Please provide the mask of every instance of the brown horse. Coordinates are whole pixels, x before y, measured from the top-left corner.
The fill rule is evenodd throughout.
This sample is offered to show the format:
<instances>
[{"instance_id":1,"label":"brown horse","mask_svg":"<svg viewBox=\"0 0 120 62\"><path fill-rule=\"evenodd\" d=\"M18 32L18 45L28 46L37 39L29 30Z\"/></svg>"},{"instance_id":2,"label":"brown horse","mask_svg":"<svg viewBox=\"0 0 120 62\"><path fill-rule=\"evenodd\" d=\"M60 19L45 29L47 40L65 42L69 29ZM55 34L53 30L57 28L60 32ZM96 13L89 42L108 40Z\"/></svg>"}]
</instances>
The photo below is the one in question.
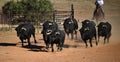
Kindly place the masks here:
<instances>
[{"instance_id":1,"label":"brown horse","mask_svg":"<svg viewBox=\"0 0 120 62\"><path fill-rule=\"evenodd\" d=\"M96 4L96 9L94 10L93 17L93 21L95 19L98 24L98 21L100 21L104 20L104 14L100 5L98 4Z\"/></svg>"}]
</instances>

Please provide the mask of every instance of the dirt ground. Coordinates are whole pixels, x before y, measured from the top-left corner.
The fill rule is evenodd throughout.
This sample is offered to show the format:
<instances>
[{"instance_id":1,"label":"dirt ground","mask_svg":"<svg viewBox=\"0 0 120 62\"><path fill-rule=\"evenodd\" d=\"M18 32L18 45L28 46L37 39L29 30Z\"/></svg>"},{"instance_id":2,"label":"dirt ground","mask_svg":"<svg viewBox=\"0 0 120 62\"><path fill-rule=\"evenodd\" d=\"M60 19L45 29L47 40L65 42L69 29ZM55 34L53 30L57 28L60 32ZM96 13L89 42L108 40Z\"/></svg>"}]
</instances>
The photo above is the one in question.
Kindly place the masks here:
<instances>
[{"instance_id":1,"label":"dirt ground","mask_svg":"<svg viewBox=\"0 0 120 62\"><path fill-rule=\"evenodd\" d=\"M13 29L12 33L11 31L7 32L0 31L0 62L120 62L120 38L119 40L120 32L120 20L119 22L120 15L120 11L115 9L110 9L112 10L106 10L106 21L110 22L112 25L112 35L110 39L110 42L106 44L103 44L103 38L100 39L100 42L98 46L96 46L94 40L93 41L93 46L91 49L90 47L86 48L84 42L81 40L79 32L78 33L78 39L76 40L71 40L66 37L65 41L65 45L64 46L63 51L59 52L57 52L56 48L54 53L50 52L46 52L45 49L45 45L42 36L42 34L36 34L36 38L38 43L34 45L33 38L31 39L32 47L30 48L25 47L23 48L21 47L21 43L19 39L16 35L16 33ZM75 12L75 14L78 14L75 17L80 20L79 25L80 27L81 25L81 23L80 22L85 19L91 19L92 13L92 9L91 11L87 10L85 10L84 13L78 12L80 13ZM27 43L24 44L27 45ZM54 47L56 47L55 45Z\"/></svg>"}]
</instances>

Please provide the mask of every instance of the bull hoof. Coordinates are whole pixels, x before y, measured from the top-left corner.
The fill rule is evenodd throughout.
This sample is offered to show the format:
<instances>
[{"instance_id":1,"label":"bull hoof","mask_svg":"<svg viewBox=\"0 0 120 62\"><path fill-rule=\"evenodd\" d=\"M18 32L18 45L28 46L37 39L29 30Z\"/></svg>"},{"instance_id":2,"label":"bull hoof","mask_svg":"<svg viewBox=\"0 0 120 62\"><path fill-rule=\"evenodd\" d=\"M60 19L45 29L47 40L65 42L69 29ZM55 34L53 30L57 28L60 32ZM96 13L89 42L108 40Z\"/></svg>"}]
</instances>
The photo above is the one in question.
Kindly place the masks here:
<instances>
[{"instance_id":1,"label":"bull hoof","mask_svg":"<svg viewBox=\"0 0 120 62\"><path fill-rule=\"evenodd\" d=\"M61 49L56 50L59 52L63 50Z\"/></svg>"},{"instance_id":2,"label":"bull hoof","mask_svg":"<svg viewBox=\"0 0 120 62\"><path fill-rule=\"evenodd\" d=\"M53 48L52 51L53 52L54 52Z\"/></svg>"},{"instance_id":3,"label":"bull hoof","mask_svg":"<svg viewBox=\"0 0 120 62\"><path fill-rule=\"evenodd\" d=\"M23 44L22 47L24 47Z\"/></svg>"},{"instance_id":4,"label":"bull hoof","mask_svg":"<svg viewBox=\"0 0 120 62\"><path fill-rule=\"evenodd\" d=\"M93 47L92 44L91 47Z\"/></svg>"},{"instance_id":5,"label":"bull hoof","mask_svg":"<svg viewBox=\"0 0 120 62\"><path fill-rule=\"evenodd\" d=\"M49 50L46 50L46 52L49 52Z\"/></svg>"},{"instance_id":6,"label":"bull hoof","mask_svg":"<svg viewBox=\"0 0 120 62\"><path fill-rule=\"evenodd\" d=\"M28 44L28 47L32 46L30 45L32 44Z\"/></svg>"},{"instance_id":7,"label":"bull hoof","mask_svg":"<svg viewBox=\"0 0 120 62\"><path fill-rule=\"evenodd\" d=\"M98 45L98 43L96 42L97 47Z\"/></svg>"},{"instance_id":8,"label":"bull hoof","mask_svg":"<svg viewBox=\"0 0 120 62\"><path fill-rule=\"evenodd\" d=\"M46 52L50 52L50 49L48 48L46 48Z\"/></svg>"},{"instance_id":9,"label":"bull hoof","mask_svg":"<svg viewBox=\"0 0 120 62\"><path fill-rule=\"evenodd\" d=\"M89 45L86 45L86 49L88 46Z\"/></svg>"},{"instance_id":10,"label":"bull hoof","mask_svg":"<svg viewBox=\"0 0 120 62\"><path fill-rule=\"evenodd\" d=\"M37 43L36 39L34 43Z\"/></svg>"}]
</instances>

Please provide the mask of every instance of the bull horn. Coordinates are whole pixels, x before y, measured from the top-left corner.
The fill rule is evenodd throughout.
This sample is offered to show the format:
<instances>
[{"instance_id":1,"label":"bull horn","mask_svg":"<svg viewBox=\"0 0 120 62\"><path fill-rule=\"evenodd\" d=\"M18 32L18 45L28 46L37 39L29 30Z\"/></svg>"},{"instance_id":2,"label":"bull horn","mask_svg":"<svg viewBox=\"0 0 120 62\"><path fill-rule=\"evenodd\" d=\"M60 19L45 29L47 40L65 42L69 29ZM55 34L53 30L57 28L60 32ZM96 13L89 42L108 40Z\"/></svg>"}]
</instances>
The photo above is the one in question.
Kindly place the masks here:
<instances>
[{"instance_id":1,"label":"bull horn","mask_svg":"<svg viewBox=\"0 0 120 62\"><path fill-rule=\"evenodd\" d=\"M50 35L52 32L52 30L49 30L45 33L48 35Z\"/></svg>"},{"instance_id":2,"label":"bull horn","mask_svg":"<svg viewBox=\"0 0 120 62\"><path fill-rule=\"evenodd\" d=\"M85 22L88 24L90 22Z\"/></svg>"},{"instance_id":3,"label":"bull horn","mask_svg":"<svg viewBox=\"0 0 120 62\"><path fill-rule=\"evenodd\" d=\"M84 29L85 31L90 29L88 27Z\"/></svg>"},{"instance_id":4,"label":"bull horn","mask_svg":"<svg viewBox=\"0 0 120 62\"><path fill-rule=\"evenodd\" d=\"M56 32L55 34L60 34L60 32Z\"/></svg>"},{"instance_id":5,"label":"bull horn","mask_svg":"<svg viewBox=\"0 0 120 62\"><path fill-rule=\"evenodd\" d=\"M26 31L27 29L23 27L20 29L22 29Z\"/></svg>"},{"instance_id":6,"label":"bull horn","mask_svg":"<svg viewBox=\"0 0 120 62\"><path fill-rule=\"evenodd\" d=\"M49 23L49 25L52 25L52 23Z\"/></svg>"},{"instance_id":7,"label":"bull horn","mask_svg":"<svg viewBox=\"0 0 120 62\"><path fill-rule=\"evenodd\" d=\"M72 22L69 22L70 25Z\"/></svg>"}]
</instances>

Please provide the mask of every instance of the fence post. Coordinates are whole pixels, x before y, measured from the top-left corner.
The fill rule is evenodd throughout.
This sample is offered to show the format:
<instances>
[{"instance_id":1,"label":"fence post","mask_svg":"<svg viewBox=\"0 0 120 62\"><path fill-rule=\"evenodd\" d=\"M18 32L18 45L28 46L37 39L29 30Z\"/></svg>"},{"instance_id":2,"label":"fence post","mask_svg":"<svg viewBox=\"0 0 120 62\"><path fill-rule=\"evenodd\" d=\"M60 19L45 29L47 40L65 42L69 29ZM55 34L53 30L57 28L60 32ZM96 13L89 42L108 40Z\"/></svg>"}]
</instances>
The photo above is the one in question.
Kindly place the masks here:
<instances>
[{"instance_id":1,"label":"fence post","mask_svg":"<svg viewBox=\"0 0 120 62\"><path fill-rule=\"evenodd\" d=\"M55 16L56 10L54 10L53 13L53 22L55 22Z\"/></svg>"},{"instance_id":2,"label":"fence post","mask_svg":"<svg viewBox=\"0 0 120 62\"><path fill-rule=\"evenodd\" d=\"M72 3L71 5L71 14L73 20L74 18L74 8Z\"/></svg>"}]
</instances>

